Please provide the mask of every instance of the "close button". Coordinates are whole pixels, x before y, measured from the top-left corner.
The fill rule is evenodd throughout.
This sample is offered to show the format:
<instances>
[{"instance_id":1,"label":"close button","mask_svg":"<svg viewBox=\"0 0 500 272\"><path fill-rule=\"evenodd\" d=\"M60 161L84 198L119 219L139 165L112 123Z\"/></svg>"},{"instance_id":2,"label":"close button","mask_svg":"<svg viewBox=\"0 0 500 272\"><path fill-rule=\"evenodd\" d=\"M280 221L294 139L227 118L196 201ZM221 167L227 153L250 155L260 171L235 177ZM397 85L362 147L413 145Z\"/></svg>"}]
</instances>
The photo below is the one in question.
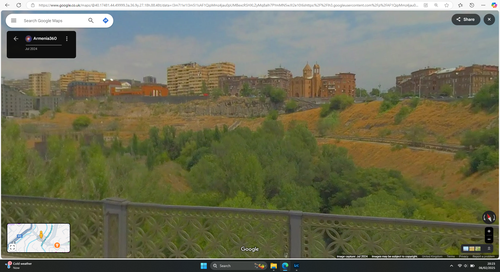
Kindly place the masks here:
<instances>
[{"instance_id":1,"label":"close button","mask_svg":"<svg viewBox=\"0 0 500 272\"><path fill-rule=\"evenodd\" d=\"M491 14L488 14L484 16L484 23L487 25L493 25L495 22L495 16Z\"/></svg>"},{"instance_id":2,"label":"close button","mask_svg":"<svg viewBox=\"0 0 500 272\"><path fill-rule=\"evenodd\" d=\"M452 16L452 23L456 25L478 25L480 22L480 16L476 14L456 14Z\"/></svg>"}]
</instances>

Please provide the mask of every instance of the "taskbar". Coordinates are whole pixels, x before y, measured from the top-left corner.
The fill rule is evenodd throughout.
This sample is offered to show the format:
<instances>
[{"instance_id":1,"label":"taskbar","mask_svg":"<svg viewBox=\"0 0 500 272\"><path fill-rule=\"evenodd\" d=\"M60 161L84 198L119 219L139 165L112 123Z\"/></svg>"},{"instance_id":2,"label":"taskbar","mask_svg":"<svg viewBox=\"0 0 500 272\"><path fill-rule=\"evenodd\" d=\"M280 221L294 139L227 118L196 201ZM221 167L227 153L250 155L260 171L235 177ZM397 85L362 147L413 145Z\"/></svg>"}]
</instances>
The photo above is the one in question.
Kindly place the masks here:
<instances>
[{"instance_id":1,"label":"taskbar","mask_svg":"<svg viewBox=\"0 0 500 272\"><path fill-rule=\"evenodd\" d=\"M163 272L168 271L196 272L211 271L260 271L307 272L311 271L318 272L344 271L355 272L378 271L390 272L395 271L415 272L430 271L438 271L442 272L455 271L460 268L474 268L480 270L495 270L495 259L487 260L472 259L454 260L435 260L423 259L419 260L413 259L401 260L350 259L342 260L335 259L323 260L301 259L277 259L269 260L247 259L243 260L191 259L81 259L74 260L60 259L31 259L27 260L11 259L1 259L6 264L1 266L2 271L20 270L24 271L77 272L83 271L102 272L118 271L122 272L133 271Z\"/></svg>"}]
</instances>

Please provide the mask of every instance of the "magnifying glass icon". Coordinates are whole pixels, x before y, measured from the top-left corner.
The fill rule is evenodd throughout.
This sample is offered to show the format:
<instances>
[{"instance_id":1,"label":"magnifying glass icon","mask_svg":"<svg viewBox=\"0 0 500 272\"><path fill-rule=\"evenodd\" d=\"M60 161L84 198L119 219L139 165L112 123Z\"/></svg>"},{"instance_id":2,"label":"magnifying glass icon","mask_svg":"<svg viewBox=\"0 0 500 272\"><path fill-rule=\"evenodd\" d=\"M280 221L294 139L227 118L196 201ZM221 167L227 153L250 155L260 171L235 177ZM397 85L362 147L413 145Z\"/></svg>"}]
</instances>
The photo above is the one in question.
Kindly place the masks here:
<instances>
[{"instance_id":1,"label":"magnifying glass icon","mask_svg":"<svg viewBox=\"0 0 500 272\"><path fill-rule=\"evenodd\" d=\"M88 21L92 23L94 23L92 18L88 18Z\"/></svg>"},{"instance_id":2,"label":"magnifying glass icon","mask_svg":"<svg viewBox=\"0 0 500 272\"><path fill-rule=\"evenodd\" d=\"M214 263L212 266L214 267L212 268L217 268L217 264Z\"/></svg>"}]
</instances>

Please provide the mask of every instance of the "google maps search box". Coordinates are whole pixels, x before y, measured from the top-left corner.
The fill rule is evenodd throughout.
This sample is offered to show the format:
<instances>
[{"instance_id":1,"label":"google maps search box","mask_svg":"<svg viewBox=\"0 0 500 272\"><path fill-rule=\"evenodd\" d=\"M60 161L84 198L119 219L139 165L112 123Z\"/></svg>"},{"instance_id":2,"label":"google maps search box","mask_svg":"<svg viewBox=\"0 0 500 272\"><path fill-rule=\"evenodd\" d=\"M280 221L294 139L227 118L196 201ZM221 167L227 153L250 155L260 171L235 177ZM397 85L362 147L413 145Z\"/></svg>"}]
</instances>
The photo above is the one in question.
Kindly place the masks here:
<instances>
[{"instance_id":1,"label":"google maps search box","mask_svg":"<svg viewBox=\"0 0 500 272\"><path fill-rule=\"evenodd\" d=\"M9 14L6 19L6 24L11 28L84 28L108 28L112 26L114 21L112 16L108 14Z\"/></svg>"}]
</instances>

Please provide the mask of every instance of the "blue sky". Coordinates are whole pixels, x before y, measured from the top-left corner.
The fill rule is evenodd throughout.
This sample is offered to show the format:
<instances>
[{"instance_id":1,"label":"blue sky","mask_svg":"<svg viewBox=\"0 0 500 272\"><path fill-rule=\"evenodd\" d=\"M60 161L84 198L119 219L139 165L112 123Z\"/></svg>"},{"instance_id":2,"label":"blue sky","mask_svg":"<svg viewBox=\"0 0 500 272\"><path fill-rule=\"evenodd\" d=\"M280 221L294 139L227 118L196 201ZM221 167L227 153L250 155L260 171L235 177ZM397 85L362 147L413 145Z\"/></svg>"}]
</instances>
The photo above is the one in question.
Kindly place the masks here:
<instances>
[{"instance_id":1,"label":"blue sky","mask_svg":"<svg viewBox=\"0 0 500 272\"><path fill-rule=\"evenodd\" d=\"M393 86L397 75L406 74L427 66L434 66L447 68L476 63L498 65L499 57L498 53L499 43L498 12L493 13L496 17L496 23L490 27L481 22L478 26L456 26L451 23L452 12L226 12L179 11L171 12L106 12L114 17L114 25L108 29L77 29L77 58L69 60L50 60L36 59L32 60L6 59L6 48L2 46L2 75L8 78L27 78L29 73L45 71L51 72L53 80L58 79L60 74L81 68L107 72L109 78L133 78L141 80L143 76L150 75L157 77L158 82L166 83L166 68L172 65L192 61L204 65L221 61L228 61L236 64L236 73L257 76L266 74L267 70L280 66L291 70L294 76L300 76L305 63L319 63L322 75L333 75L340 72L351 72L356 74L358 87L370 89L381 84L383 90ZM7 13L2 12L2 40L9 29L5 24ZM478 13L482 18L487 13Z\"/></svg>"}]
</instances>

